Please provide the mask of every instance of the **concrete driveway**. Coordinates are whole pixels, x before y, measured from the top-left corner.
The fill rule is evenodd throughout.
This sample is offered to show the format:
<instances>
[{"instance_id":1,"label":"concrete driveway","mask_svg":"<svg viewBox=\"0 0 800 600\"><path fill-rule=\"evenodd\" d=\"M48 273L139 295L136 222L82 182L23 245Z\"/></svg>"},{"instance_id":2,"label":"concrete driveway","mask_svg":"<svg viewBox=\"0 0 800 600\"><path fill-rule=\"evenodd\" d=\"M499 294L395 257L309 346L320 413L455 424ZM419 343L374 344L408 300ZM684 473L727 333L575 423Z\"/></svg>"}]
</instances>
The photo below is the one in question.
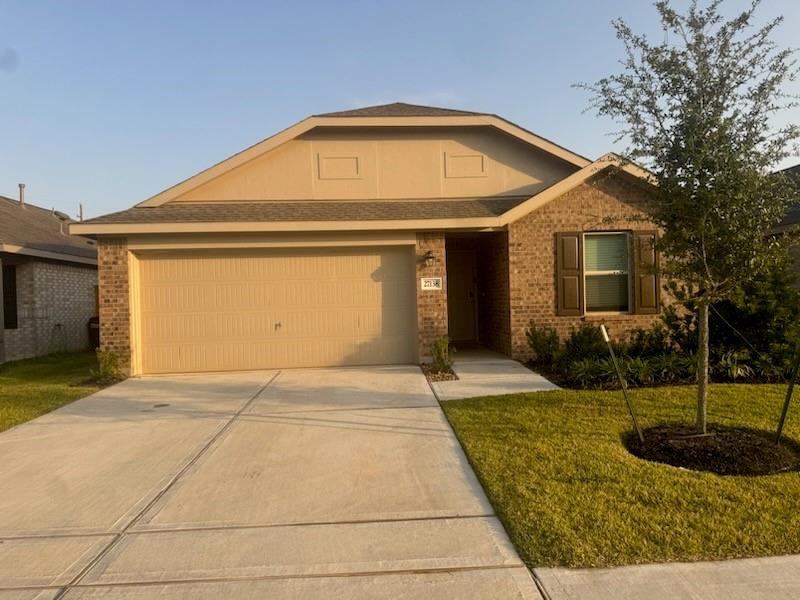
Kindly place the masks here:
<instances>
[{"instance_id":1,"label":"concrete driveway","mask_svg":"<svg viewBox=\"0 0 800 600\"><path fill-rule=\"evenodd\" d=\"M498 522L426 382L417 368L398 366L132 379L0 435L0 600L39 598L300 598L540 598L535 586Z\"/></svg>"}]
</instances>

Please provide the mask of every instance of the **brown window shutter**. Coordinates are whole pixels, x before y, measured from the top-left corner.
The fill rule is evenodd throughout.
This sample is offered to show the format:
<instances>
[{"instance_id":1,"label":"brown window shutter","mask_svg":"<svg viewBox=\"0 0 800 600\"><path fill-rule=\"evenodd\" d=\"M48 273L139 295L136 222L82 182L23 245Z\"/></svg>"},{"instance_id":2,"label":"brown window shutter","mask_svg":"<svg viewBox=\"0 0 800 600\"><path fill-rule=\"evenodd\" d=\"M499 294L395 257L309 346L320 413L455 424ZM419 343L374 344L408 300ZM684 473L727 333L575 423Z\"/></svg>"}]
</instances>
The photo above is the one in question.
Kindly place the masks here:
<instances>
[{"instance_id":1,"label":"brown window shutter","mask_svg":"<svg viewBox=\"0 0 800 600\"><path fill-rule=\"evenodd\" d=\"M556 234L557 294L557 316L579 316L583 314L583 285L582 237L580 233L569 232Z\"/></svg>"},{"instance_id":2,"label":"brown window shutter","mask_svg":"<svg viewBox=\"0 0 800 600\"><path fill-rule=\"evenodd\" d=\"M655 244L657 237L657 231L637 231L633 233L634 257L634 313L639 314L658 314L660 307L659 297L660 287L658 273L658 254L655 250Z\"/></svg>"}]
</instances>

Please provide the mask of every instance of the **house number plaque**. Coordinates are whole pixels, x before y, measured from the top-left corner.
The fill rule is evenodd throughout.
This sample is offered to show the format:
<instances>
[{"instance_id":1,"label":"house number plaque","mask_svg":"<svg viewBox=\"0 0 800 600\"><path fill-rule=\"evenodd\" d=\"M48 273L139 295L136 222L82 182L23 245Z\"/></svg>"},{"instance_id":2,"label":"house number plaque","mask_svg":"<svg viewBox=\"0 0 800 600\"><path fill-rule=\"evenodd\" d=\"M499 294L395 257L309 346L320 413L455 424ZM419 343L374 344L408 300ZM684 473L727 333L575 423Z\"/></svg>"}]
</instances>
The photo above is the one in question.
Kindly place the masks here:
<instances>
[{"instance_id":1,"label":"house number plaque","mask_svg":"<svg viewBox=\"0 0 800 600\"><path fill-rule=\"evenodd\" d=\"M443 279L440 277L422 277L421 280L421 289L429 291L441 291L443 288Z\"/></svg>"}]
</instances>

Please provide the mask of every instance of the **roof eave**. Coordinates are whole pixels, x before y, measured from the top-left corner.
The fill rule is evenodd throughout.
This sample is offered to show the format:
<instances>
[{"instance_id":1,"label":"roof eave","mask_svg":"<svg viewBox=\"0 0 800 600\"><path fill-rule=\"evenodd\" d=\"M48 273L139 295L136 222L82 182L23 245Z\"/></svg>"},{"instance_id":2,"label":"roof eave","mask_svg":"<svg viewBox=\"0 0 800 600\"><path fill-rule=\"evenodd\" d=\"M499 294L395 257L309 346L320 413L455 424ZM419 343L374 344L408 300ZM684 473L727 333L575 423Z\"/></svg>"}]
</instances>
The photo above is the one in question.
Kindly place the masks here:
<instances>
[{"instance_id":1,"label":"roof eave","mask_svg":"<svg viewBox=\"0 0 800 600\"><path fill-rule=\"evenodd\" d=\"M332 221L244 221L222 222L217 221L201 222L116 223L77 223L70 226L70 233L85 236L102 236L148 234L201 233L250 233L348 231L399 231L403 230L416 231L464 229L477 230L491 230L503 228L499 217L477 217L473 218L441 219L366 220Z\"/></svg>"},{"instance_id":2,"label":"roof eave","mask_svg":"<svg viewBox=\"0 0 800 600\"><path fill-rule=\"evenodd\" d=\"M97 259L89 257L60 252L48 251L15 244L4 243L0 243L0 252L53 260L97 266Z\"/></svg>"}]
</instances>

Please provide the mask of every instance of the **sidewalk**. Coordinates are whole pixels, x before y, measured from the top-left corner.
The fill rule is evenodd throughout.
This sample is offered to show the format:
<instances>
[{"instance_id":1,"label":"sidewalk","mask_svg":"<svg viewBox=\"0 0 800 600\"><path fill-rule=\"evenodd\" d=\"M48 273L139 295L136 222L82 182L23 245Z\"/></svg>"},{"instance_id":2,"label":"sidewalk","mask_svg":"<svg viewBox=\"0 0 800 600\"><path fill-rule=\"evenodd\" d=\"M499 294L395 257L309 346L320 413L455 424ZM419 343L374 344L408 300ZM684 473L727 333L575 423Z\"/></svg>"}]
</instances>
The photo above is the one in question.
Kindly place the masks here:
<instances>
[{"instance_id":1,"label":"sidewalk","mask_svg":"<svg viewBox=\"0 0 800 600\"><path fill-rule=\"evenodd\" d=\"M549 600L687 600L794 600L800 597L800 555L708 562L655 564L601 569L578 569L548 568L534 569L534 574L543 586Z\"/></svg>"},{"instance_id":2,"label":"sidewalk","mask_svg":"<svg viewBox=\"0 0 800 600\"><path fill-rule=\"evenodd\" d=\"M455 352L453 370L460 379L453 381L434 382L432 386L439 400L444 401L473 397L553 390L560 388L543 377L504 355L483 349L472 349Z\"/></svg>"}]
</instances>

